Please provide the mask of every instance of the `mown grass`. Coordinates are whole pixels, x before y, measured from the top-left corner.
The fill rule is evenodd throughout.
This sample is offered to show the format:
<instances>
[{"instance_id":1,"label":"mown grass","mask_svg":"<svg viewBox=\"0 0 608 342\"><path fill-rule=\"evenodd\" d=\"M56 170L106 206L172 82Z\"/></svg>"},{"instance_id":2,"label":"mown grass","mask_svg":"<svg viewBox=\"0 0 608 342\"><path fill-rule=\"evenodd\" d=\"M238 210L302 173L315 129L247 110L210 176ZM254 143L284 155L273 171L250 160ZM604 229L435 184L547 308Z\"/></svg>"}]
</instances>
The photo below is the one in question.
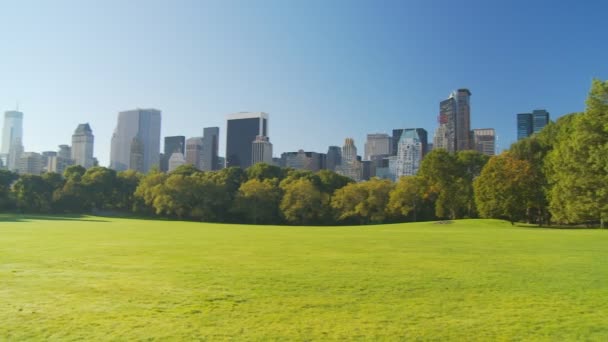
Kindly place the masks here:
<instances>
[{"instance_id":1,"label":"mown grass","mask_svg":"<svg viewBox=\"0 0 608 342\"><path fill-rule=\"evenodd\" d=\"M467 220L445 225L426 223L357 227L264 227L88 217L20 217L0 216L0 340L132 340L136 339L203 340L593 340L608 340L608 230L560 230L514 227L501 221Z\"/></svg>"}]
</instances>

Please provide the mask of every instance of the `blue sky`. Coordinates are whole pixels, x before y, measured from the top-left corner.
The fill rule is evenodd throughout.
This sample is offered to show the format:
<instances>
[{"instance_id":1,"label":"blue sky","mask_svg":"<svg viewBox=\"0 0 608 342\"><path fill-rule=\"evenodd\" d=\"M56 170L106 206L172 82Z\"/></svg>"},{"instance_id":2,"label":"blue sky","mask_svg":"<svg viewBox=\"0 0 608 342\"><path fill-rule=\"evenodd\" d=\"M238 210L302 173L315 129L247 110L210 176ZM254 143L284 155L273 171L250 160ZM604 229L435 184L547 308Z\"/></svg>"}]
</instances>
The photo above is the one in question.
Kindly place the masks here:
<instances>
[{"instance_id":1,"label":"blue sky","mask_svg":"<svg viewBox=\"0 0 608 342\"><path fill-rule=\"evenodd\" d=\"M592 78L608 79L608 56L606 18L608 1L586 1L579 4L554 1L302 1L8 1L0 2L3 28L0 32L0 111L14 109L18 100L24 115L24 142L26 151L56 150L59 144L68 143L78 123L89 122L95 134L95 154L103 166L108 164L110 141L119 110L152 107L162 110L162 135L200 136L205 126L219 126L222 141L225 137L225 115L240 111L264 111L270 113L270 138L276 154L301 149L326 152L328 145L342 145L345 137L353 137L361 155L366 133L389 132L394 128L423 127L433 134L440 101L454 89L467 86L472 92L472 127L496 127L501 149L509 146L516 138L515 114L545 107L553 118L582 109Z\"/></svg>"}]
</instances>

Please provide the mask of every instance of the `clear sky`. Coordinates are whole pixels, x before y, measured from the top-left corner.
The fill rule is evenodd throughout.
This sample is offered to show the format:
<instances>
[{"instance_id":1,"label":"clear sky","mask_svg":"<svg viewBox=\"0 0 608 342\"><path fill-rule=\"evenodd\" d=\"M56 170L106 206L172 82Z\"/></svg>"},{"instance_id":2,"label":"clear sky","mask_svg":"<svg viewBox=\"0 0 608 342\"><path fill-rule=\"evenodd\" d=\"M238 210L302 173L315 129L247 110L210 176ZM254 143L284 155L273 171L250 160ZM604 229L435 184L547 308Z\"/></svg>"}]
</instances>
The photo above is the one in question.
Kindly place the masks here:
<instances>
[{"instance_id":1,"label":"clear sky","mask_svg":"<svg viewBox=\"0 0 608 342\"><path fill-rule=\"evenodd\" d=\"M89 122L95 135L95 155L103 166L109 163L110 140L119 110L153 107L162 110L162 135L200 136L205 126L220 126L222 142L225 138L225 115L240 111L262 111L270 113L270 138L276 154L301 149L326 152L329 145L342 145L345 137L353 137L361 155L366 133L391 132L393 128L424 127L432 138L440 103L454 88L467 87L472 91L472 128L497 128L499 148L505 148L516 139L515 113L546 107L553 118L582 109L592 78L608 79L608 1L371 1L294 0L234 1L123 1L19 1L0 1L2 17L0 65L0 111L15 109L17 101L24 114L24 143L26 151L57 150L57 145L71 142L71 136L78 123Z\"/></svg>"}]
</instances>

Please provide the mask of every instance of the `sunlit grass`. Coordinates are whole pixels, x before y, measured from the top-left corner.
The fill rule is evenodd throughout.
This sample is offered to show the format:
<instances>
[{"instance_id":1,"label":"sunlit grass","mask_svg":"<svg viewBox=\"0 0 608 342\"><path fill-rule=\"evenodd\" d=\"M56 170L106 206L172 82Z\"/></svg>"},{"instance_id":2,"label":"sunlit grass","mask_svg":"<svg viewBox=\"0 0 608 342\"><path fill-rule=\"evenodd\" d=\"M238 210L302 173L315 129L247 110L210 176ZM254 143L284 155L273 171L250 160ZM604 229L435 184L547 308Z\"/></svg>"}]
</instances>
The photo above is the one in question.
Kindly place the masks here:
<instances>
[{"instance_id":1,"label":"sunlit grass","mask_svg":"<svg viewBox=\"0 0 608 342\"><path fill-rule=\"evenodd\" d=\"M427 223L358 227L264 227L85 217L20 217L0 216L0 340L48 339L127 340L152 338L186 340L328 340L376 339L496 340L608 340L608 230L558 230L516 227L500 221L472 220L442 225Z\"/></svg>"}]
</instances>

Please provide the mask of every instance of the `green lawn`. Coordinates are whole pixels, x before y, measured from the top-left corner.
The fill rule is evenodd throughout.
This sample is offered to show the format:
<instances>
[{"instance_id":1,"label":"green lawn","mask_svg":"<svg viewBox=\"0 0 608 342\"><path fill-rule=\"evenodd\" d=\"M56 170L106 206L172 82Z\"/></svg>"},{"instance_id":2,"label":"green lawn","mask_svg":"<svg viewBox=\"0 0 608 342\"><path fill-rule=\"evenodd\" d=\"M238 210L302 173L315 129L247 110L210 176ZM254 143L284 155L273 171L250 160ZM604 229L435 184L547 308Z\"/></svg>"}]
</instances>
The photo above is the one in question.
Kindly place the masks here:
<instances>
[{"instance_id":1,"label":"green lawn","mask_svg":"<svg viewBox=\"0 0 608 342\"><path fill-rule=\"evenodd\" d=\"M444 225L428 223L357 227L264 227L102 218L20 217L0 215L0 340L123 340L146 339L177 340L447 340L608 340L608 230L573 230L515 227L497 220L466 220Z\"/></svg>"}]
</instances>

